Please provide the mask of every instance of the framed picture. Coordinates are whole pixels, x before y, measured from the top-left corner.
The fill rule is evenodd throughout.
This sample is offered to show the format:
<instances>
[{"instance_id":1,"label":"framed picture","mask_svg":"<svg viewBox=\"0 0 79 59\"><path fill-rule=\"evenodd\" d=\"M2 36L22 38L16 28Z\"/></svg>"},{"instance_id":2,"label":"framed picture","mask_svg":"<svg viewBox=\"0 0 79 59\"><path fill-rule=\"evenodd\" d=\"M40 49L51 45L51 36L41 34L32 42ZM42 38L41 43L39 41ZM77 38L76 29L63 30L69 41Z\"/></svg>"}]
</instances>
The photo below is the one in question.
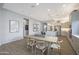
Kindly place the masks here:
<instances>
[{"instance_id":1,"label":"framed picture","mask_svg":"<svg viewBox=\"0 0 79 59\"><path fill-rule=\"evenodd\" d=\"M39 24L33 24L33 31L35 32L39 31Z\"/></svg>"},{"instance_id":2,"label":"framed picture","mask_svg":"<svg viewBox=\"0 0 79 59\"><path fill-rule=\"evenodd\" d=\"M9 32L15 33L13 32L19 32L19 22L16 20L9 20Z\"/></svg>"}]
</instances>

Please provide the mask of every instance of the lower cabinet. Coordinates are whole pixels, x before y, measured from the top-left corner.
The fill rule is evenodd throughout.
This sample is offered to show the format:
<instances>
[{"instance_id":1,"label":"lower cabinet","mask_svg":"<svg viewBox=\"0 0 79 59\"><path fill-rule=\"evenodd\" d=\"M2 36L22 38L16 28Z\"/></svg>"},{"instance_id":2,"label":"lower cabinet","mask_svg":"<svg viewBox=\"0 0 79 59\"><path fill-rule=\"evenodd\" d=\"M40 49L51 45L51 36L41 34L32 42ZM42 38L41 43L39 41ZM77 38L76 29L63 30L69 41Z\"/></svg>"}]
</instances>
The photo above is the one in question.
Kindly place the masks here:
<instances>
[{"instance_id":1,"label":"lower cabinet","mask_svg":"<svg viewBox=\"0 0 79 59\"><path fill-rule=\"evenodd\" d=\"M77 54L79 54L79 38L78 37L72 36L72 45Z\"/></svg>"},{"instance_id":2,"label":"lower cabinet","mask_svg":"<svg viewBox=\"0 0 79 59\"><path fill-rule=\"evenodd\" d=\"M69 41L72 46L72 47L79 56L79 36L73 35L72 35L70 39L69 34L70 33L66 33L66 35Z\"/></svg>"},{"instance_id":3,"label":"lower cabinet","mask_svg":"<svg viewBox=\"0 0 79 59\"><path fill-rule=\"evenodd\" d=\"M70 41L71 44L73 48L76 52L79 56L79 38L75 36L72 36L72 38L70 38L67 36L69 41Z\"/></svg>"},{"instance_id":4,"label":"lower cabinet","mask_svg":"<svg viewBox=\"0 0 79 59\"><path fill-rule=\"evenodd\" d=\"M75 36L72 35L72 38L69 38L69 36L67 36L69 41L70 41L71 44L76 53L79 55L79 38Z\"/></svg>"}]
</instances>

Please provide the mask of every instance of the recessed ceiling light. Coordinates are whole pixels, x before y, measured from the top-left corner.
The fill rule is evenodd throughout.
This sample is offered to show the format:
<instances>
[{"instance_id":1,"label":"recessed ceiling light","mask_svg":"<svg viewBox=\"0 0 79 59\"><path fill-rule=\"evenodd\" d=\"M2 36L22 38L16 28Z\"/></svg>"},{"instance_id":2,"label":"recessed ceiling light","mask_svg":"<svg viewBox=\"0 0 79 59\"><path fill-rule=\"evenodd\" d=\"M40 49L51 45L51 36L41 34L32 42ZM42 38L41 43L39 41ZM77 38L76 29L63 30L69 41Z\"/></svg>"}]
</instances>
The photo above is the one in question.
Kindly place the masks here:
<instances>
[{"instance_id":1,"label":"recessed ceiling light","mask_svg":"<svg viewBox=\"0 0 79 59\"><path fill-rule=\"evenodd\" d=\"M35 3L37 4L31 6L31 7L35 7L39 5L39 3Z\"/></svg>"},{"instance_id":2,"label":"recessed ceiling light","mask_svg":"<svg viewBox=\"0 0 79 59\"><path fill-rule=\"evenodd\" d=\"M62 7L66 7L66 4L63 4Z\"/></svg>"},{"instance_id":3,"label":"recessed ceiling light","mask_svg":"<svg viewBox=\"0 0 79 59\"><path fill-rule=\"evenodd\" d=\"M48 9L49 12L51 9Z\"/></svg>"},{"instance_id":4,"label":"recessed ceiling light","mask_svg":"<svg viewBox=\"0 0 79 59\"><path fill-rule=\"evenodd\" d=\"M39 5L39 3L36 3L36 5Z\"/></svg>"}]
</instances>

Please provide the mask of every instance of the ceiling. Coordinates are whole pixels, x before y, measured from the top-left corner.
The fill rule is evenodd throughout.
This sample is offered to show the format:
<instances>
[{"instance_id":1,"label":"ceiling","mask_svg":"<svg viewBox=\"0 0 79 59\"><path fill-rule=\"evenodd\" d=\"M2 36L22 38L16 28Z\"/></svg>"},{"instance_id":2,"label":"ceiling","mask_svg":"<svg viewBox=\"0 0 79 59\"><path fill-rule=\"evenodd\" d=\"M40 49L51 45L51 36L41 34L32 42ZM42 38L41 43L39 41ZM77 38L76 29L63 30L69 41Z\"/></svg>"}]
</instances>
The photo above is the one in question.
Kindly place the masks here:
<instances>
[{"instance_id":1,"label":"ceiling","mask_svg":"<svg viewBox=\"0 0 79 59\"><path fill-rule=\"evenodd\" d=\"M3 6L3 8L5 8L14 12L27 16L41 21L46 21L55 20L59 20L68 21L69 20L69 16L72 11L79 8L79 6L78 8L79 4L76 4L72 3L74 4L69 3L71 4L67 3L41 3L36 5L36 3L5 3Z\"/></svg>"}]
</instances>

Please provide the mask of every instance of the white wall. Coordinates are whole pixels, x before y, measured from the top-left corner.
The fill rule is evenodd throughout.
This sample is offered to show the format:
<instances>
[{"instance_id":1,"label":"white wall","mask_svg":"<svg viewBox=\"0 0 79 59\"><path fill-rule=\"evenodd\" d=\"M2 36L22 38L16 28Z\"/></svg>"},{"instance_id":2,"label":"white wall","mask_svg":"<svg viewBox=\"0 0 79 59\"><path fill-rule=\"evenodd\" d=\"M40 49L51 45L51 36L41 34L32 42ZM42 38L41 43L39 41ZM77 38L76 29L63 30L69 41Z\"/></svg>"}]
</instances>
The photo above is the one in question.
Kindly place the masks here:
<instances>
[{"instance_id":1,"label":"white wall","mask_svg":"<svg viewBox=\"0 0 79 59\"><path fill-rule=\"evenodd\" d=\"M23 37L23 17L22 16L18 14L4 9L0 8L0 44L4 44L10 42L24 38ZM10 33L9 30L9 20L18 20L19 24L19 32L14 33Z\"/></svg>"},{"instance_id":2,"label":"white wall","mask_svg":"<svg viewBox=\"0 0 79 59\"><path fill-rule=\"evenodd\" d=\"M2 33L3 27L3 16L2 18L3 14L1 10L2 10L0 7L0 46L2 41L2 39L4 38L3 35L3 31Z\"/></svg>"},{"instance_id":3,"label":"white wall","mask_svg":"<svg viewBox=\"0 0 79 59\"><path fill-rule=\"evenodd\" d=\"M32 19L30 19L29 22L29 35L41 34L42 28L42 22ZM39 31L35 32L33 30L33 24L39 24Z\"/></svg>"},{"instance_id":4,"label":"white wall","mask_svg":"<svg viewBox=\"0 0 79 59\"><path fill-rule=\"evenodd\" d=\"M0 44L3 44L14 41L21 39L23 39L23 19L28 17L23 16L8 10L1 8L0 9ZM39 21L32 19L30 19L29 22L29 35L40 34L40 33L42 30L42 23ZM19 22L19 32L14 33L10 33L9 30L9 20L18 20ZM33 24L39 24L39 31L37 32L33 32Z\"/></svg>"}]
</instances>

